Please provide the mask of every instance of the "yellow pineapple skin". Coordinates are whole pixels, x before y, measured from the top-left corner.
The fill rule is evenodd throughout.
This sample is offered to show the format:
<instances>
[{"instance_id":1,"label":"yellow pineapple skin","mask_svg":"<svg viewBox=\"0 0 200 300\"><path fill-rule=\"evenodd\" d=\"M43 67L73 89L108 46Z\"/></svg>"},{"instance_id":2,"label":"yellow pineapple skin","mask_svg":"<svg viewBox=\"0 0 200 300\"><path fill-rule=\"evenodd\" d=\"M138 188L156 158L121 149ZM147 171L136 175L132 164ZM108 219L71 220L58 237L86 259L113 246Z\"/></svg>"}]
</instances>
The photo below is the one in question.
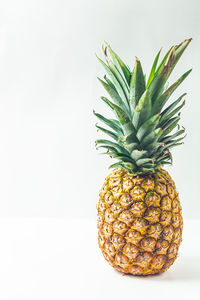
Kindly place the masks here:
<instances>
[{"instance_id":1,"label":"yellow pineapple skin","mask_svg":"<svg viewBox=\"0 0 200 300\"><path fill-rule=\"evenodd\" d=\"M100 192L98 204L98 243L105 259L117 270L125 274L140 275L147 275L161 273L167 270L173 263L177 257L178 249L182 239L182 233L183 223L180 203L179 198L174 182L166 170L159 169L160 172L143 175L136 175L128 173L121 169L114 169L112 173L107 177Z\"/></svg>"}]
</instances>

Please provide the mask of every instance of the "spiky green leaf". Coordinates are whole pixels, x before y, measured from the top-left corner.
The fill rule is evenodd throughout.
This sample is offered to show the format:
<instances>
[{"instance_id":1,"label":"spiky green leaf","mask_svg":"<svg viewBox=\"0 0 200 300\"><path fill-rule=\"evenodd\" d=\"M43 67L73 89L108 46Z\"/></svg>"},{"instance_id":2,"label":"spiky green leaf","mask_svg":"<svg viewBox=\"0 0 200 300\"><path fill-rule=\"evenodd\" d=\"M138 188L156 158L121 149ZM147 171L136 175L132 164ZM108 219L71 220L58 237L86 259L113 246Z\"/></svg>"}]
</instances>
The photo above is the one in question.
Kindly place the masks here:
<instances>
[{"instance_id":1,"label":"spiky green leaf","mask_svg":"<svg viewBox=\"0 0 200 300\"><path fill-rule=\"evenodd\" d=\"M165 136L171 132L177 125L180 119L179 115L178 117L175 117L171 119L165 124L164 124L162 128L164 129L163 132L162 136Z\"/></svg>"},{"instance_id":2,"label":"spiky green leaf","mask_svg":"<svg viewBox=\"0 0 200 300\"><path fill-rule=\"evenodd\" d=\"M174 115L180 111L185 104L185 101L183 101L183 103L175 109L168 114L162 116L160 120L159 125L162 126L166 121L167 123L167 120L171 119Z\"/></svg>"},{"instance_id":3,"label":"spiky green leaf","mask_svg":"<svg viewBox=\"0 0 200 300\"><path fill-rule=\"evenodd\" d=\"M114 130L120 135L123 135L123 132L121 128L115 120L110 119L106 118L100 114L95 112L96 111L93 111L94 115L101 121L108 126Z\"/></svg>"},{"instance_id":4,"label":"spiky green leaf","mask_svg":"<svg viewBox=\"0 0 200 300\"><path fill-rule=\"evenodd\" d=\"M170 75L181 56L188 45L190 43L191 39L186 40L177 46L172 47L169 52L168 54L161 63L157 71L156 72L154 77L149 87L149 89L152 99L153 104L155 100L156 100L163 90L163 88Z\"/></svg>"},{"instance_id":5,"label":"spiky green leaf","mask_svg":"<svg viewBox=\"0 0 200 300\"><path fill-rule=\"evenodd\" d=\"M161 114L161 119L165 117L165 115L167 115L179 104L182 99L186 94L185 92L184 94L183 94L175 101L164 110Z\"/></svg>"},{"instance_id":6,"label":"spiky green leaf","mask_svg":"<svg viewBox=\"0 0 200 300\"><path fill-rule=\"evenodd\" d=\"M95 125L98 129L99 130L103 132L112 138L116 141L120 140L119 139L119 136L115 133L100 126L98 126L97 124Z\"/></svg>"},{"instance_id":7,"label":"spiky green leaf","mask_svg":"<svg viewBox=\"0 0 200 300\"><path fill-rule=\"evenodd\" d=\"M115 76L120 84L123 90L125 95L127 100L129 96L129 86L127 82L123 72L118 61L115 56L111 50L111 48L109 51L109 47L105 45L103 45L103 52L104 56L109 68ZM109 52L110 56L109 56L107 52Z\"/></svg>"},{"instance_id":8,"label":"spiky green leaf","mask_svg":"<svg viewBox=\"0 0 200 300\"><path fill-rule=\"evenodd\" d=\"M107 45L109 44L105 42L106 47L105 48L105 53L107 49L107 51L108 51L112 59L115 66L121 75L124 80L124 81L126 85L127 86L128 86L129 76L130 75L128 69L116 53L111 49L110 45Z\"/></svg>"},{"instance_id":9,"label":"spiky green leaf","mask_svg":"<svg viewBox=\"0 0 200 300\"><path fill-rule=\"evenodd\" d=\"M150 94L148 90L146 90L141 97L135 109L135 111L133 117L133 124L136 129L141 126L144 122L150 118L151 114L151 98Z\"/></svg>"},{"instance_id":10,"label":"spiky green leaf","mask_svg":"<svg viewBox=\"0 0 200 300\"><path fill-rule=\"evenodd\" d=\"M113 83L106 75L104 75L104 79L111 88L113 88L117 93L117 91L114 84ZM97 76L97 78L98 78L98 77Z\"/></svg>"},{"instance_id":11,"label":"spiky green leaf","mask_svg":"<svg viewBox=\"0 0 200 300\"><path fill-rule=\"evenodd\" d=\"M151 69L149 77L147 83L146 87L148 90L148 88L154 77L158 61L160 54L161 50L161 48L156 56Z\"/></svg>"},{"instance_id":12,"label":"spiky green leaf","mask_svg":"<svg viewBox=\"0 0 200 300\"><path fill-rule=\"evenodd\" d=\"M125 162L117 162L119 163L115 163L109 166L109 170L111 168L121 168L127 171L128 172L135 172L133 171L137 170L137 168L134 164Z\"/></svg>"},{"instance_id":13,"label":"spiky green leaf","mask_svg":"<svg viewBox=\"0 0 200 300\"><path fill-rule=\"evenodd\" d=\"M131 75L130 86L130 96L129 101L130 99L130 105L133 112L140 98L144 92L145 90L145 83L144 76L142 68L140 61L136 58L136 63L133 71Z\"/></svg>"},{"instance_id":14,"label":"spiky green leaf","mask_svg":"<svg viewBox=\"0 0 200 300\"><path fill-rule=\"evenodd\" d=\"M161 111L161 110L169 98L176 89L183 81L189 74L191 72L191 68L190 70L186 72L173 84L159 97L157 98L153 104L153 106L152 110L153 114L155 114Z\"/></svg>"},{"instance_id":15,"label":"spiky green leaf","mask_svg":"<svg viewBox=\"0 0 200 300\"><path fill-rule=\"evenodd\" d=\"M159 114L152 116L151 118L147 120L144 124L142 124L138 130L137 134L137 138L141 141L145 135L146 135L156 128L159 122L160 116Z\"/></svg>"},{"instance_id":16,"label":"spiky green leaf","mask_svg":"<svg viewBox=\"0 0 200 300\"><path fill-rule=\"evenodd\" d=\"M108 100L107 101L112 108L113 108L118 119L122 127L123 131L125 135L135 134L136 136L136 131L131 121L126 113L118 106Z\"/></svg>"},{"instance_id":17,"label":"spiky green leaf","mask_svg":"<svg viewBox=\"0 0 200 300\"><path fill-rule=\"evenodd\" d=\"M101 144L110 146L116 148L114 149L118 149L119 152L120 150L120 152L129 154L127 150L122 146L118 143L113 142L109 140L103 139L99 139L95 141L96 145L97 145Z\"/></svg>"},{"instance_id":18,"label":"spiky green leaf","mask_svg":"<svg viewBox=\"0 0 200 300\"><path fill-rule=\"evenodd\" d=\"M141 143L141 148L142 146L145 150L146 146L148 146L150 144L157 142L160 136L162 135L163 131L161 128L158 128L154 130L144 137Z\"/></svg>"},{"instance_id":19,"label":"spiky green leaf","mask_svg":"<svg viewBox=\"0 0 200 300\"><path fill-rule=\"evenodd\" d=\"M125 64L116 53L112 50L112 51L117 59L125 76L127 81L128 82L129 82L129 78L131 73L129 69Z\"/></svg>"},{"instance_id":20,"label":"spiky green leaf","mask_svg":"<svg viewBox=\"0 0 200 300\"><path fill-rule=\"evenodd\" d=\"M120 83L116 77L107 65L97 56L97 58L100 62L112 80L114 84L119 95L124 102L127 106L128 108L129 106L129 105L128 101L126 97L126 95Z\"/></svg>"},{"instance_id":21,"label":"spiky green leaf","mask_svg":"<svg viewBox=\"0 0 200 300\"><path fill-rule=\"evenodd\" d=\"M161 142L166 143L169 141L173 140L174 138L180 135L184 134L185 130L186 129L183 129L178 131L174 134L169 136L165 136L165 137L161 139Z\"/></svg>"},{"instance_id":22,"label":"spiky green leaf","mask_svg":"<svg viewBox=\"0 0 200 300\"><path fill-rule=\"evenodd\" d=\"M143 150L133 150L131 153L131 157L132 157L134 161L136 161L141 158L145 157L145 156L147 153L147 151Z\"/></svg>"},{"instance_id":23,"label":"spiky green leaf","mask_svg":"<svg viewBox=\"0 0 200 300\"><path fill-rule=\"evenodd\" d=\"M101 79L97 77L98 79L101 83L112 99L116 104L122 108L128 113L128 111L127 107L124 103L119 95L116 90L107 83L102 80Z\"/></svg>"}]
</instances>

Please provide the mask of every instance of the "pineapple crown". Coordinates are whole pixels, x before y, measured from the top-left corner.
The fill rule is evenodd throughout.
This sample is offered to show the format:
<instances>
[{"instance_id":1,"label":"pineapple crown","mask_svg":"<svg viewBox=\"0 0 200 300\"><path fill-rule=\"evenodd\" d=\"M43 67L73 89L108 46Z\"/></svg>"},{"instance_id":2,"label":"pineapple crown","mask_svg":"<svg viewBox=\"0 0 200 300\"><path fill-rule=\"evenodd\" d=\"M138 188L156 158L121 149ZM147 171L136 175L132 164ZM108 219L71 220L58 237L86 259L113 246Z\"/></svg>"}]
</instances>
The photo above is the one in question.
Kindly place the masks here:
<instances>
[{"instance_id":1,"label":"pineapple crown","mask_svg":"<svg viewBox=\"0 0 200 300\"><path fill-rule=\"evenodd\" d=\"M106 63L97 57L104 68L109 78L105 75L103 80L98 78L112 100L112 101L105 97L100 97L109 107L115 115L115 119L109 119L98 113L94 112L95 116L109 128L105 128L96 124L96 127L112 139L100 139L96 140L96 149L106 149L105 154L118 160L108 168L121 168L130 173L139 174L155 172L163 165L172 164L171 148L182 144L184 137L185 128L179 126L180 112L185 103L182 99L187 94L183 94L164 109L164 107L172 94L176 89L190 73L191 69L183 74L178 80L168 87L166 85L168 79L178 61L191 40L190 38L177 45L171 47L157 67L158 62L161 50L157 54L153 63L147 82L140 62L137 58L132 73L129 68L111 48L106 42L103 46L103 52Z\"/></svg>"}]
</instances>

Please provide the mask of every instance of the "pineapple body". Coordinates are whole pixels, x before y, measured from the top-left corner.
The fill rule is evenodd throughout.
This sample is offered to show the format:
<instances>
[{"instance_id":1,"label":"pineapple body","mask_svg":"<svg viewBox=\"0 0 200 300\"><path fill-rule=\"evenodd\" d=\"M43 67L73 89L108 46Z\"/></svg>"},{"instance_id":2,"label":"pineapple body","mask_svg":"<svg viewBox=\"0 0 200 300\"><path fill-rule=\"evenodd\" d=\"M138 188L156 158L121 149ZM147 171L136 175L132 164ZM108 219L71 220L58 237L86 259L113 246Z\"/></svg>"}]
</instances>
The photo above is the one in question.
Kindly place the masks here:
<instances>
[{"instance_id":1,"label":"pineapple body","mask_svg":"<svg viewBox=\"0 0 200 300\"><path fill-rule=\"evenodd\" d=\"M158 172L140 175L135 175L118 168L116 169L107 177L101 190L98 205L98 240L99 246L105 258L115 269L124 273L136 275L149 275L163 272L171 266L177 257L178 249L181 241L183 224L180 203L174 182L168 173L164 170L160 168Z\"/></svg>"}]
</instances>

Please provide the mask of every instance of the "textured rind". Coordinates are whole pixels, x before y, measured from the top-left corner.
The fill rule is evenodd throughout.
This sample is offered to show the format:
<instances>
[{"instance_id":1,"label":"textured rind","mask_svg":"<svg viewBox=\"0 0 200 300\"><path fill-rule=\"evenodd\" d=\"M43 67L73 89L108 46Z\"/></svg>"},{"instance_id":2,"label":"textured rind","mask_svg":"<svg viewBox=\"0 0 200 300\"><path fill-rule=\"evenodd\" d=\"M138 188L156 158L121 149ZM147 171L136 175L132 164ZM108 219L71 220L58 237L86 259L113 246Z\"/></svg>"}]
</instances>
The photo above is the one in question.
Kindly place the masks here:
<instances>
[{"instance_id":1,"label":"textured rind","mask_svg":"<svg viewBox=\"0 0 200 300\"><path fill-rule=\"evenodd\" d=\"M117 270L123 273L137 275L147 275L159 273L166 271L173 263L177 257L178 249L182 239L182 233L183 223L179 198L174 182L166 170L160 169L158 173L153 173L141 176L135 176L121 169L115 169L106 179L100 193L98 205L98 243L105 259Z\"/></svg>"}]
</instances>

